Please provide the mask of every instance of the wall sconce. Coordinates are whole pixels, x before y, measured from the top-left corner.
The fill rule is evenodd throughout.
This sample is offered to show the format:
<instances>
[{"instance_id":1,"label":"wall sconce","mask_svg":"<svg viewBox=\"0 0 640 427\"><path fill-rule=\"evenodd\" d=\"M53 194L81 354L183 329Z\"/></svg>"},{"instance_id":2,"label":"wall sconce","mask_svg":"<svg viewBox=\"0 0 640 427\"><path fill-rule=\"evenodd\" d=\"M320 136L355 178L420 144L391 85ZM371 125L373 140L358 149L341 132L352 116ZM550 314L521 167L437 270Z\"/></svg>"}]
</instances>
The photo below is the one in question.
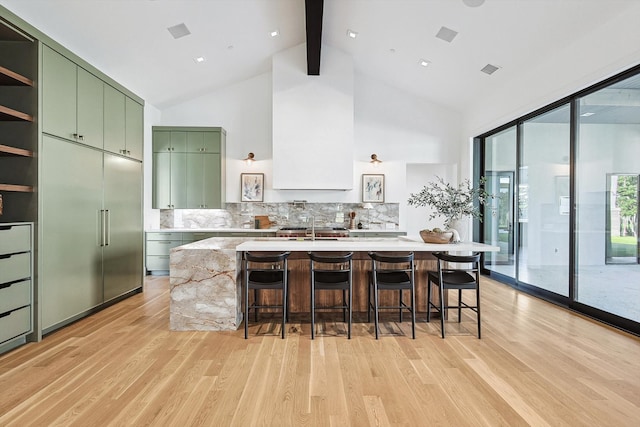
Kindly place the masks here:
<instances>
[{"instance_id":1,"label":"wall sconce","mask_svg":"<svg viewBox=\"0 0 640 427\"><path fill-rule=\"evenodd\" d=\"M378 159L377 154L372 154L370 163L372 163L374 167L377 167L382 161Z\"/></svg>"},{"instance_id":2,"label":"wall sconce","mask_svg":"<svg viewBox=\"0 0 640 427\"><path fill-rule=\"evenodd\" d=\"M254 157L255 157L253 152L249 152L247 157L244 160L247 165L251 165L255 160Z\"/></svg>"}]
</instances>

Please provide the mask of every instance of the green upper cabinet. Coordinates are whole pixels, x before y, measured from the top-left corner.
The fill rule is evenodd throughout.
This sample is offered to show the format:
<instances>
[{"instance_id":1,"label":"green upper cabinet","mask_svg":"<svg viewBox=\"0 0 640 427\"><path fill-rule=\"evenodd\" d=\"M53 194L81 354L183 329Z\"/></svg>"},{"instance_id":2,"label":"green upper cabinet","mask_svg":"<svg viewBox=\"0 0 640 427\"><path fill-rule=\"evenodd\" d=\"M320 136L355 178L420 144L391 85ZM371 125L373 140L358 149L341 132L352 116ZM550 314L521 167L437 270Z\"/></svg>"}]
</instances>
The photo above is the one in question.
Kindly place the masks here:
<instances>
[{"instance_id":1,"label":"green upper cabinet","mask_svg":"<svg viewBox=\"0 0 640 427\"><path fill-rule=\"evenodd\" d=\"M116 89L106 84L104 86L104 149L109 152L127 155L126 151L125 132L125 95Z\"/></svg>"},{"instance_id":2,"label":"green upper cabinet","mask_svg":"<svg viewBox=\"0 0 640 427\"><path fill-rule=\"evenodd\" d=\"M210 153L186 153L187 158L186 161L187 166L186 189L186 207L190 209L221 209L224 202L221 198L221 158L220 154Z\"/></svg>"},{"instance_id":3,"label":"green upper cabinet","mask_svg":"<svg viewBox=\"0 0 640 427\"><path fill-rule=\"evenodd\" d=\"M186 151L190 153L221 153L221 132L211 132L213 131L206 132L192 131L187 133L187 146Z\"/></svg>"},{"instance_id":4,"label":"green upper cabinet","mask_svg":"<svg viewBox=\"0 0 640 427\"><path fill-rule=\"evenodd\" d=\"M43 44L42 65L42 74L43 132L51 135L70 140L142 161L143 157L143 106L120 91L47 46Z\"/></svg>"},{"instance_id":5,"label":"green upper cabinet","mask_svg":"<svg viewBox=\"0 0 640 427\"><path fill-rule=\"evenodd\" d=\"M207 209L223 207L225 200L225 182L224 153L226 132L220 128L172 127L153 127L153 192L152 207L158 209Z\"/></svg>"},{"instance_id":6,"label":"green upper cabinet","mask_svg":"<svg viewBox=\"0 0 640 427\"><path fill-rule=\"evenodd\" d=\"M102 81L57 52L44 45L42 61L42 102L43 106L42 127L45 133L99 148L103 148L103 85Z\"/></svg>"},{"instance_id":7,"label":"green upper cabinet","mask_svg":"<svg viewBox=\"0 0 640 427\"><path fill-rule=\"evenodd\" d=\"M75 139L77 134L76 114L77 98L77 65L43 44L42 63L42 129L46 133L68 139Z\"/></svg>"},{"instance_id":8,"label":"green upper cabinet","mask_svg":"<svg viewBox=\"0 0 640 427\"><path fill-rule=\"evenodd\" d=\"M125 98L125 137L126 149L130 157L143 161L143 147L144 143L143 130L143 125L144 109L142 105L128 97Z\"/></svg>"},{"instance_id":9,"label":"green upper cabinet","mask_svg":"<svg viewBox=\"0 0 640 427\"><path fill-rule=\"evenodd\" d=\"M118 90L105 83L104 96L105 115L104 132L104 150L139 160L143 159L143 108L140 104L128 97Z\"/></svg>"},{"instance_id":10,"label":"green upper cabinet","mask_svg":"<svg viewBox=\"0 0 640 427\"><path fill-rule=\"evenodd\" d=\"M103 135L104 117L103 100L104 94L102 81L92 74L78 66L77 71L77 131L78 137L82 143L98 148L103 148Z\"/></svg>"}]
</instances>

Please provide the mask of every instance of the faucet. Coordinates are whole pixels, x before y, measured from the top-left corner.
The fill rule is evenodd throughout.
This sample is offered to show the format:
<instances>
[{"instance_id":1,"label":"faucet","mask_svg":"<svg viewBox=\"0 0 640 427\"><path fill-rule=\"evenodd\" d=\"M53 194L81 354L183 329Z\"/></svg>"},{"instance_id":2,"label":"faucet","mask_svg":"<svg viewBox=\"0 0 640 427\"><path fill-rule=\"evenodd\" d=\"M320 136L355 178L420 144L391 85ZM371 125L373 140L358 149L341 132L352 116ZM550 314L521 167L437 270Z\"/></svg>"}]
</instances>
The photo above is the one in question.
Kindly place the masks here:
<instances>
[{"instance_id":1,"label":"faucet","mask_svg":"<svg viewBox=\"0 0 640 427\"><path fill-rule=\"evenodd\" d=\"M312 223L312 227L311 236L312 241L315 241L315 216L311 216Z\"/></svg>"}]
</instances>

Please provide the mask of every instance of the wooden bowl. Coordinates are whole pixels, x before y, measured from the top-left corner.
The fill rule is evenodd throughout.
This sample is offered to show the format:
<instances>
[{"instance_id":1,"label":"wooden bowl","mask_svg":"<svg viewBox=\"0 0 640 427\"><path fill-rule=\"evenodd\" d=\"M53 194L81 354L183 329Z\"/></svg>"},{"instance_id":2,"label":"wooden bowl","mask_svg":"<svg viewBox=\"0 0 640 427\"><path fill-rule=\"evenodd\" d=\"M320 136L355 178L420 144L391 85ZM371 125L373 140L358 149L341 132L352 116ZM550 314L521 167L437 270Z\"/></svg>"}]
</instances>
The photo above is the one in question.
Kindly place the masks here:
<instances>
[{"instance_id":1,"label":"wooden bowl","mask_svg":"<svg viewBox=\"0 0 640 427\"><path fill-rule=\"evenodd\" d=\"M436 232L424 230L419 231L421 237L425 243L429 243L442 244L449 243L453 236L453 232L449 231L440 232Z\"/></svg>"}]
</instances>

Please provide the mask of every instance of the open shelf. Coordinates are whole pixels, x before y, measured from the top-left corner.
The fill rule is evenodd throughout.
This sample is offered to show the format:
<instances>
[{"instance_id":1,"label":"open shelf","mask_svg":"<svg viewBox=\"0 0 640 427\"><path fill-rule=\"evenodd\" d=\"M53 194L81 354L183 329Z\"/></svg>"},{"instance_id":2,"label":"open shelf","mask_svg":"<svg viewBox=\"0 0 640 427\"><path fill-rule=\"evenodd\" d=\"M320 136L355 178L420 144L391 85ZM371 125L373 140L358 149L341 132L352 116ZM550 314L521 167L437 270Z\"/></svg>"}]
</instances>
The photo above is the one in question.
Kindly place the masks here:
<instances>
[{"instance_id":1,"label":"open shelf","mask_svg":"<svg viewBox=\"0 0 640 427\"><path fill-rule=\"evenodd\" d=\"M18 185L8 184L4 184L0 183L0 191L20 192L29 193L35 192L32 186Z\"/></svg>"},{"instance_id":2,"label":"open shelf","mask_svg":"<svg viewBox=\"0 0 640 427\"><path fill-rule=\"evenodd\" d=\"M24 121L33 122L33 117L25 113L20 112L4 106L0 105L0 121Z\"/></svg>"},{"instance_id":3,"label":"open shelf","mask_svg":"<svg viewBox=\"0 0 640 427\"><path fill-rule=\"evenodd\" d=\"M0 66L0 85L11 86L33 86L33 81L27 78L4 67Z\"/></svg>"},{"instance_id":4,"label":"open shelf","mask_svg":"<svg viewBox=\"0 0 640 427\"><path fill-rule=\"evenodd\" d=\"M0 156L5 156L9 155L27 157L33 157L33 153L32 151L14 147L9 146L0 144Z\"/></svg>"}]
</instances>

